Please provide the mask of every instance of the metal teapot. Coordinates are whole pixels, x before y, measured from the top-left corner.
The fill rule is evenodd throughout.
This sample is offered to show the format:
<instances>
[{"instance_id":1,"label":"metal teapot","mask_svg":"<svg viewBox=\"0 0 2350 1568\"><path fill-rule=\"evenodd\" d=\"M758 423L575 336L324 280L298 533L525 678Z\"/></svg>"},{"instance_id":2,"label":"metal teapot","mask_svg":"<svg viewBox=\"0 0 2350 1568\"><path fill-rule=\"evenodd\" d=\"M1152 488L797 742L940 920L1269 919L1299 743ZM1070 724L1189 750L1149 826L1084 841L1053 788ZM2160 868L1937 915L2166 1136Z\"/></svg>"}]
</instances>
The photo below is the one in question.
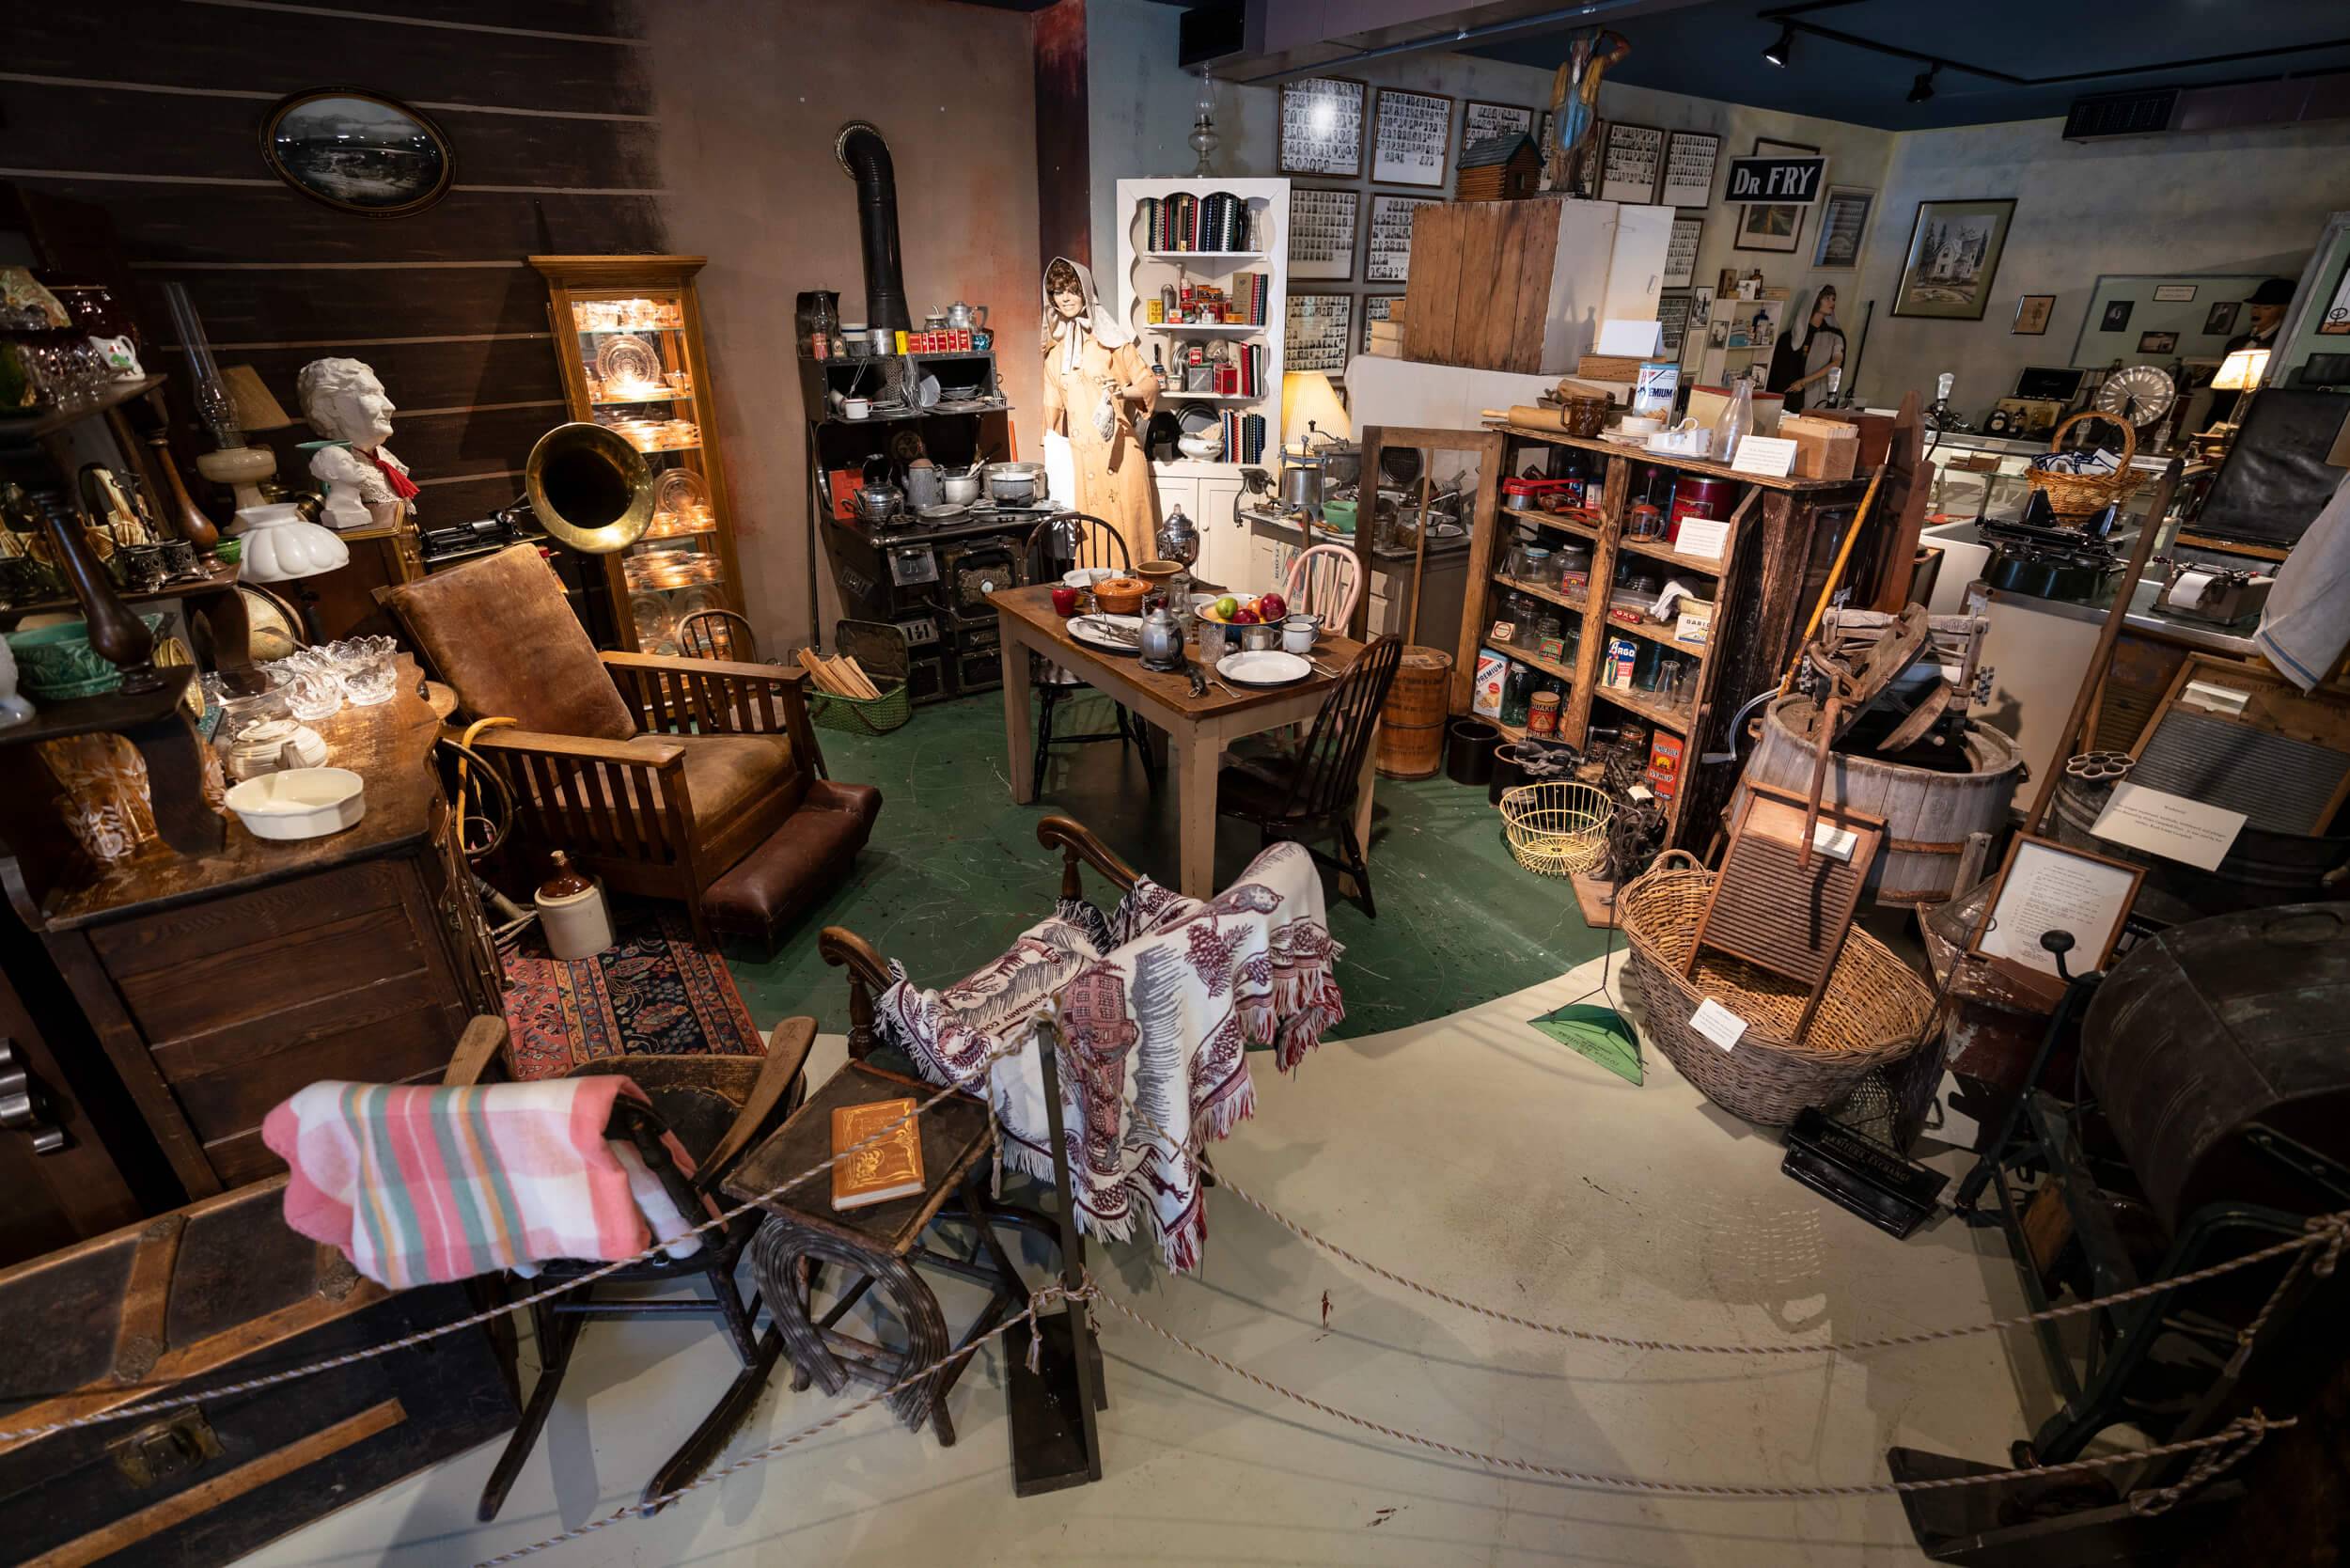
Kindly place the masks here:
<instances>
[{"instance_id":1,"label":"metal teapot","mask_svg":"<svg viewBox=\"0 0 2350 1568\"><path fill-rule=\"evenodd\" d=\"M974 306L959 301L949 305L946 310L947 325L954 330L985 328L989 311L986 306Z\"/></svg>"},{"instance_id":2,"label":"metal teapot","mask_svg":"<svg viewBox=\"0 0 2350 1568\"><path fill-rule=\"evenodd\" d=\"M1138 634L1137 660L1144 667L1160 671L1179 670L1185 665L1183 622L1163 601L1143 618Z\"/></svg>"}]
</instances>

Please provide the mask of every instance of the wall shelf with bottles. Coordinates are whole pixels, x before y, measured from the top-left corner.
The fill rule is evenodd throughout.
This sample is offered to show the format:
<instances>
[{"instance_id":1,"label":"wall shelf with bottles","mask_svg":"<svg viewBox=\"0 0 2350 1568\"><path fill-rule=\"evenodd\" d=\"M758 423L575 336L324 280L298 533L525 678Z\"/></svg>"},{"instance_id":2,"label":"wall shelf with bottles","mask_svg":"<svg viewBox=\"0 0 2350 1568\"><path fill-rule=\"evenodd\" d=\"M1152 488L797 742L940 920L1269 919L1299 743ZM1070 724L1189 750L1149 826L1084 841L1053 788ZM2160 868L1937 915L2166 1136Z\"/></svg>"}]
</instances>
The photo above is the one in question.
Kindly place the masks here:
<instances>
[{"instance_id":1,"label":"wall shelf with bottles","mask_svg":"<svg viewBox=\"0 0 2350 1568\"><path fill-rule=\"evenodd\" d=\"M621 642L636 651L674 653L678 622L702 607L743 611L742 582L723 472L695 279L705 259L697 256L563 256L529 258L547 281L551 327L571 418L611 427L643 455L653 476L655 517L645 535L626 549L602 557Z\"/></svg>"},{"instance_id":2,"label":"wall shelf with bottles","mask_svg":"<svg viewBox=\"0 0 2350 1568\"><path fill-rule=\"evenodd\" d=\"M1471 541L1471 582L1484 585L1463 625L1456 667L1474 672L1481 650L1498 653L1524 670L1521 693L1546 682L1560 693L1559 739L1582 746L1597 730L1635 724L1652 732L1652 786L1667 802L1668 843L1701 845L1734 783L1734 767L1700 762L1706 752L1723 752L1730 711L1778 680L1826 570L1828 557L1866 487L1859 481L1753 480L1712 463L1669 460L1617 445L1499 425L1509 443L1504 472L1581 479L1584 505L1571 514L1499 509ZM1696 516L1728 524L1718 557L1688 553L1664 536L1682 525L1675 517L1675 496L1703 502ZM1676 636L1678 619L1651 619L1646 611L1672 581L1712 609L1704 642ZM1549 657L1518 623L1528 605L1562 623L1560 657ZM1563 549L1589 555L1560 586L1558 557L1529 555ZM1525 738L1526 725L1507 710L1500 727L1512 740ZM1498 621L1517 629L1507 642L1491 636Z\"/></svg>"}]
</instances>

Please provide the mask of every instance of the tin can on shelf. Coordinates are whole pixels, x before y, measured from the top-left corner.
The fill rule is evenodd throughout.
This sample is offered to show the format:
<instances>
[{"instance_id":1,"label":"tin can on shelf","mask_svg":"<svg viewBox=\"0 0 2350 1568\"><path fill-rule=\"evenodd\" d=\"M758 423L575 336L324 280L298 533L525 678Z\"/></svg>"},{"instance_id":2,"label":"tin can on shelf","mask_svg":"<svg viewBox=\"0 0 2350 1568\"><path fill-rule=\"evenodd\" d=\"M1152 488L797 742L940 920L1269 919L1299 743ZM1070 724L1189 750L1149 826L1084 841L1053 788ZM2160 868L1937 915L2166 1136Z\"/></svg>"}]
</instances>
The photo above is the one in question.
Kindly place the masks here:
<instances>
[{"instance_id":1,"label":"tin can on shelf","mask_svg":"<svg viewBox=\"0 0 2350 1568\"><path fill-rule=\"evenodd\" d=\"M1606 645L1600 674L1602 685L1614 690L1630 690L1633 686L1640 645L1630 636L1610 635Z\"/></svg>"},{"instance_id":2,"label":"tin can on shelf","mask_svg":"<svg viewBox=\"0 0 2350 1568\"><path fill-rule=\"evenodd\" d=\"M1668 542L1678 540L1682 520L1692 517L1703 520L1725 520L1731 516L1735 506L1737 483L1729 479L1681 475L1674 483L1665 536Z\"/></svg>"},{"instance_id":3,"label":"tin can on shelf","mask_svg":"<svg viewBox=\"0 0 2350 1568\"><path fill-rule=\"evenodd\" d=\"M1541 737L1556 737L1559 729L1560 706L1560 694L1554 690L1542 690L1533 694L1529 700L1527 726L1529 735Z\"/></svg>"}]
</instances>

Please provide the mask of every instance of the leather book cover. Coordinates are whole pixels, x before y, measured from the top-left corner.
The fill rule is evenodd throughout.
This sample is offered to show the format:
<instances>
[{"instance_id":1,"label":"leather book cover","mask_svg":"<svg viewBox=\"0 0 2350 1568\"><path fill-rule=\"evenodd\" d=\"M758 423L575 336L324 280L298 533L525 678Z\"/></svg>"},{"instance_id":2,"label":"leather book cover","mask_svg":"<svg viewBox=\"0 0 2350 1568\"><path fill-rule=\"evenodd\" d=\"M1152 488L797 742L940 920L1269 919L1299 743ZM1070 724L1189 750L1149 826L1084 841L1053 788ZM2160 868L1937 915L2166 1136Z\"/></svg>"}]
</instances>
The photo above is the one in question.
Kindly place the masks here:
<instances>
[{"instance_id":1,"label":"leather book cover","mask_svg":"<svg viewBox=\"0 0 2350 1568\"><path fill-rule=\"evenodd\" d=\"M832 1150L837 1156L861 1143L867 1144L832 1166L832 1205L837 1212L850 1210L923 1192L925 1184L917 1122L912 1114L916 1104L911 1097L836 1108L832 1113Z\"/></svg>"}]
</instances>

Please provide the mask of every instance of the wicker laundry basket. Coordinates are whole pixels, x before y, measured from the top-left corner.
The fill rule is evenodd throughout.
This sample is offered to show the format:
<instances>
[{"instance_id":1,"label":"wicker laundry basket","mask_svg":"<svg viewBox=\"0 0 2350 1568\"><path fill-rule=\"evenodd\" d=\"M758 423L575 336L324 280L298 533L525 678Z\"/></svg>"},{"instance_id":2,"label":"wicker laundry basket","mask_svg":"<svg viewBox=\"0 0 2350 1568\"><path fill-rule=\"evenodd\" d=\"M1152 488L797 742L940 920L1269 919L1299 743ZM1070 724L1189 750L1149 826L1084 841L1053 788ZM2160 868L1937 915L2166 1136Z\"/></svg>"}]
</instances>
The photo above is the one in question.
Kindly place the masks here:
<instances>
[{"instance_id":1,"label":"wicker laundry basket","mask_svg":"<svg viewBox=\"0 0 2350 1568\"><path fill-rule=\"evenodd\" d=\"M2124 444L2118 471L2110 474L2074 474L2028 468L2026 474L2029 487L2045 493L2051 511L2059 517L2082 518L2099 513L2108 505L2126 500L2138 489L2145 476L2130 466L2138 447L2135 431L2127 420L2112 420L2092 411L2085 411L2063 421L2050 435L2050 453L2063 451L2063 439L2074 425L2093 418L2122 425Z\"/></svg>"},{"instance_id":2,"label":"wicker laundry basket","mask_svg":"<svg viewBox=\"0 0 2350 1568\"><path fill-rule=\"evenodd\" d=\"M1705 952L1692 976L1682 973L1715 879L1690 856L1675 850L1660 857L1654 869L1619 892L1615 909L1633 950L1629 967L1645 1001L1647 1036L1713 1102L1753 1123L1786 1125L1806 1106L1834 1107L1872 1070L1895 1062L1920 1046L1934 1006L1934 993L1925 981L1879 941L1857 929L1849 933L1807 1035L1799 1045L1788 1041L1809 996L1809 987L1715 950ZM1691 1027L1689 1018L1708 997L1747 1022L1747 1031L1727 1051Z\"/></svg>"}]
</instances>

